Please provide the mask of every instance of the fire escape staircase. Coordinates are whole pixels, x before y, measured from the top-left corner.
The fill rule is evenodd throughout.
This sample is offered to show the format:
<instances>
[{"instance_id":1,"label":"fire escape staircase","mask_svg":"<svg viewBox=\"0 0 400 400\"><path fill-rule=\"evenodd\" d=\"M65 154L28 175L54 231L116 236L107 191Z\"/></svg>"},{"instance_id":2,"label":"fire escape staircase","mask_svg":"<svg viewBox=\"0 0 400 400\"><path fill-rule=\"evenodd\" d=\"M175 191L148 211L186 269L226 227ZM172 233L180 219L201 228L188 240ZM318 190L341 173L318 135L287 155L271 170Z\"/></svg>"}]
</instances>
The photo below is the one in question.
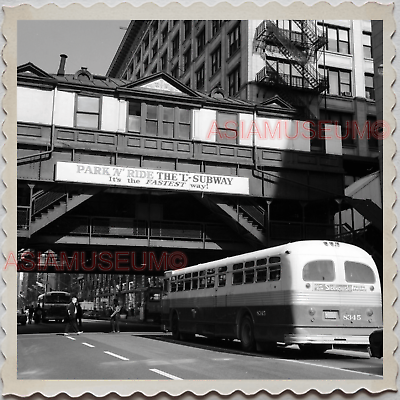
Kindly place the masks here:
<instances>
[{"instance_id":1,"label":"fire escape staircase","mask_svg":"<svg viewBox=\"0 0 400 400\"><path fill-rule=\"evenodd\" d=\"M219 216L223 221L245 240L255 246L255 248L264 248L268 245L268 240L265 234L265 211L262 207L250 200L239 200L242 202L233 203L231 199L227 199L216 196L197 196L196 194L197 199L215 214Z\"/></svg>"},{"instance_id":2,"label":"fire escape staircase","mask_svg":"<svg viewBox=\"0 0 400 400\"><path fill-rule=\"evenodd\" d=\"M259 53L265 60L268 66L266 53L271 46L281 52L288 60L292 61L292 64L301 75L309 84L310 89L320 92L326 89L327 84L325 79L321 76L313 65L311 61L318 49L325 44L326 40L325 36L319 37L310 25L312 21L295 21L302 30L306 39L303 44L304 50L300 50L290 36L290 31L281 29L271 20L265 20L257 27L254 40L254 50ZM260 79L271 73L270 68L274 69L270 64L263 73L259 73L257 78ZM280 73L274 70L276 74ZM282 81L277 82L282 84Z\"/></svg>"},{"instance_id":3,"label":"fire escape staircase","mask_svg":"<svg viewBox=\"0 0 400 400\"><path fill-rule=\"evenodd\" d=\"M73 209L92 197L94 195L101 191L101 188L86 186L83 193L83 191L72 191L63 186L57 186L47 191L41 191L35 194L32 199L31 217L28 229L29 233L29 237Z\"/></svg>"}]
</instances>

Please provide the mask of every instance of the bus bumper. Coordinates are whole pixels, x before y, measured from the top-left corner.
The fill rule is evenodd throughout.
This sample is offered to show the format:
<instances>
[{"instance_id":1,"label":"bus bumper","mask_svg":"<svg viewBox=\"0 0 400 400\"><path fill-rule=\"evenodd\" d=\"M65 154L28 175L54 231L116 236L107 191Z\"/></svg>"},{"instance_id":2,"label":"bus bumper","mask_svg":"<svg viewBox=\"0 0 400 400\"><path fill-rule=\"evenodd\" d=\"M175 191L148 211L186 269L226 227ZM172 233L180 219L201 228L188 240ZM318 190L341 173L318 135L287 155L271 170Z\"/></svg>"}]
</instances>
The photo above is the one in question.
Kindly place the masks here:
<instances>
[{"instance_id":1,"label":"bus bumper","mask_svg":"<svg viewBox=\"0 0 400 400\"><path fill-rule=\"evenodd\" d=\"M305 336L292 334L285 334L284 337L284 344L319 344L342 345L369 345L369 336L361 335L363 336L343 336L321 335L309 335Z\"/></svg>"}]
</instances>

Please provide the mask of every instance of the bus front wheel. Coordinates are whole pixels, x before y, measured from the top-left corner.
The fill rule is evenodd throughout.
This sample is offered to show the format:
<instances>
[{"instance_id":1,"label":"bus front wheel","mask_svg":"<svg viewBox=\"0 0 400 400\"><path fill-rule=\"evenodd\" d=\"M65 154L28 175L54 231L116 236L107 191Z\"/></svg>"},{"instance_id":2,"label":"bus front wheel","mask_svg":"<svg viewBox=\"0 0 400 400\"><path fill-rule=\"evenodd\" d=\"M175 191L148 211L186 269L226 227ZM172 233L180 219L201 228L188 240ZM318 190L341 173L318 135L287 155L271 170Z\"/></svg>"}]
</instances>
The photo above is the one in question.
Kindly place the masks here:
<instances>
[{"instance_id":1,"label":"bus front wheel","mask_svg":"<svg viewBox=\"0 0 400 400\"><path fill-rule=\"evenodd\" d=\"M254 351L256 346L256 344L254 336L254 330L252 321L250 317L249 316L245 316L242 321L241 325L240 334L241 345L243 350L248 351Z\"/></svg>"}]
</instances>

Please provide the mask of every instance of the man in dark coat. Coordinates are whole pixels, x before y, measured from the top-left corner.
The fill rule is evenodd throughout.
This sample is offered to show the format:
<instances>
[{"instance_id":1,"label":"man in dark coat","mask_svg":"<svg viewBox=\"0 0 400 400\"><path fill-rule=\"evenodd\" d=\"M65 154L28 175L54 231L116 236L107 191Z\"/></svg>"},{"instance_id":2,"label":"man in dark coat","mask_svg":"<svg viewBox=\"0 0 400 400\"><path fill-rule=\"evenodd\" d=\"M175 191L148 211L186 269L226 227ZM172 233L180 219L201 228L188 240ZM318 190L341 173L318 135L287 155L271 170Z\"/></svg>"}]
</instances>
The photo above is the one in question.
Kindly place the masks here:
<instances>
[{"instance_id":1,"label":"man in dark coat","mask_svg":"<svg viewBox=\"0 0 400 400\"><path fill-rule=\"evenodd\" d=\"M72 330L78 334L82 333L82 332L78 330L76 318L77 316L77 298L74 296L69 304L68 303L67 310L68 315L67 318L67 322L64 335L68 335L69 333L70 328L72 328Z\"/></svg>"},{"instance_id":2,"label":"man in dark coat","mask_svg":"<svg viewBox=\"0 0 400 400\"><path fill-rule=\"evenodd\" d=\"M78 324L79 330L82 330L82 319L83 311L79 302L76 303L76 308L77 312L76 316Z\"/></svg>"}]
</instances>

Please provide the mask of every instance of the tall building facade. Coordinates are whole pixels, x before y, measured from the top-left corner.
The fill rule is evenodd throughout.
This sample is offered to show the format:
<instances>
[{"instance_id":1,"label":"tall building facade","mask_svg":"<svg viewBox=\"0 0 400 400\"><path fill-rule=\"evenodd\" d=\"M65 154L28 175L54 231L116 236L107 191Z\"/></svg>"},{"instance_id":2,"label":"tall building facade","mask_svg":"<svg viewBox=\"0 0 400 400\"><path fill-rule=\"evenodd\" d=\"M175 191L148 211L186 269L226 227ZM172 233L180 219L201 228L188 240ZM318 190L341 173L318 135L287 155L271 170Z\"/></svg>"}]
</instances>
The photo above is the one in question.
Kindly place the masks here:
<instances>
[{"instance_id":1,"label":"tall building facade","mask_svg":"<svg viewBox=\"0 0 400 400\"><path fill-rule=\"evenodd\" d=\"M361 20L290 21L236 20L168 20L136 21L131 22L107 73L111 77L122 78L133 81L160 71L170 74L191 88L208 93L220 87L227 96L239 98L259 104L277 95L299 110L300 118L335 121L342 137L343 159L346 186L379 168L378 157L378 141L372 132L376 122L376 112L374 78L374 67L371 38L371 21ZM317 139L313 146L315 151L325 151ZM301 57L308 57L305 69Z\"/></svg>"}]
</instances>

